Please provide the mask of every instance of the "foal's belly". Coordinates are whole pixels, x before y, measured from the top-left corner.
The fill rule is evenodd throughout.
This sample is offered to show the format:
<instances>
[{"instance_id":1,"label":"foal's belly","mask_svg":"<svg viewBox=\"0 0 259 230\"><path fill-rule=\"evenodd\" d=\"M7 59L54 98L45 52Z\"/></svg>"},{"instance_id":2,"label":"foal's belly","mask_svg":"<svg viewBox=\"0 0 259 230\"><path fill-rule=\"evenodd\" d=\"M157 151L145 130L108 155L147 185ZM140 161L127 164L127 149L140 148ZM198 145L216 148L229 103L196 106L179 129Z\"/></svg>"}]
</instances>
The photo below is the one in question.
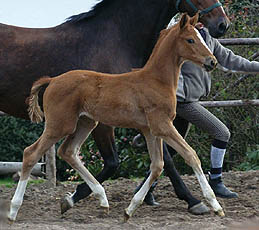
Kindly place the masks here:
<instances>
[{"instance_id":1,"label":"foal's belly","mask_svg":"<svg viewBox=\"0 0 259 230\"><path fill-rule=\"evenodd\" d=\"M133 110L117 108L103 107L104 108L99 108L99 111L97 112L86 111L85 114L86 115L90 118L94 120L110 126L120 127L125 128L133 128L140 129L147 126L146 118L144 114L139 110Z\"/></svg>"}]
</instances>

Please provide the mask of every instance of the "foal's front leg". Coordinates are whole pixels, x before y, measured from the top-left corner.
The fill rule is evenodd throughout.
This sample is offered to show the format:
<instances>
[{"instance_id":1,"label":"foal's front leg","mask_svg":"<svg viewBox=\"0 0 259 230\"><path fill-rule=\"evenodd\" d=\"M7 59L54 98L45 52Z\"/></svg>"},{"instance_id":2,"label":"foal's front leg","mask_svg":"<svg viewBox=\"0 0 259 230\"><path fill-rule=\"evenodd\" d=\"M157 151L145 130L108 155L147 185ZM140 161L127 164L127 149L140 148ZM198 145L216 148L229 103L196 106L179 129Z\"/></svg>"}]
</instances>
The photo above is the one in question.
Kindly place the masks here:
<instances>
[{"instance_id":1,"label":"foal's front leg","mask_svg":"<svg viewBox=\"0 0 259 230\"><path fill-rule=\"evenodd\" d=\"M161 114L150 114L149 118L149 122L151 131L154 135L160 137L165 141L179 153L184 159L187 164L192 167L201 187L204 196L208 202L212 207L215 213L220 216L224 216L224 212L216 199L215 195L208 182L205 176L201 167L201 163L196 153L187 143L179 133L173 125L170 118ZM159 117L159 120L156 118Z\"/></svg>"},{"instance_id":2,"label":"foal's front leg","mask_svg":"<svg viewBox=\"0 0 259 230\"><path fill-rule=\"evenodd\" d=\"M124 220L127 221L133 214L137 208L137 207L141 205L146 195L154 181L159 177L162 172L164 164L163 159L162 143L162 139L155 137L148 131L144 133L148 149L150 155L151 163L150 167L151 173L139 191L136 193L131 201L130 205L125 210L124 216Z\"/></svg>"}]
</instances>

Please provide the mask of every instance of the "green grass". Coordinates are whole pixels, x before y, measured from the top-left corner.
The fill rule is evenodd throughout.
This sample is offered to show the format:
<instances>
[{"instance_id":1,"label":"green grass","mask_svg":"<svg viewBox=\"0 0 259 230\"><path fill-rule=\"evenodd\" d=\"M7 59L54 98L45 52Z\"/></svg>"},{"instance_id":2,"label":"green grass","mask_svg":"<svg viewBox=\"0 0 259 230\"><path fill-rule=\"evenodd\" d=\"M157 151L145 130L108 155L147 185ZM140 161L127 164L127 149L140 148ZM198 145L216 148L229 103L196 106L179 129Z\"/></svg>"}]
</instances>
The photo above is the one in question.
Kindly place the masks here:
<instances>
[{"instance_id":1,"label":"green grass","mask_svg":"<svg viewBox=\"0 0 259 230\"><path fill-rule=\"evenodd\" d=\"M35 184L40 184L45 182L45 180L43 179L37 179L33 180L29 180L28 185Z\"/></svg>"},{"instance_id":2,"label":"green grass","mask_svg":"<svg viewBox=\"0 0 259 230\"><path fill-rule=\"evenodd\" d=\"M1 178L0 181L0 186L4 186L8 188L9 188L13 187L15 183L12 179L13 178Z\"/></svg>"},{"instance_id":3,"label":"green grass","mask_svg":"<svg viewBox=\"0 0 259 230\"><path fill-rule=\"evenodd\" d=\"M11 188L17 184L17 183L12 180L12 178L0 178L0 186L4 186L8 188ZM34 180L29 180L28 185L35 184L40 184L44 182L46 180L42 179L38 179Z\"/></svg>"}]
</instances>

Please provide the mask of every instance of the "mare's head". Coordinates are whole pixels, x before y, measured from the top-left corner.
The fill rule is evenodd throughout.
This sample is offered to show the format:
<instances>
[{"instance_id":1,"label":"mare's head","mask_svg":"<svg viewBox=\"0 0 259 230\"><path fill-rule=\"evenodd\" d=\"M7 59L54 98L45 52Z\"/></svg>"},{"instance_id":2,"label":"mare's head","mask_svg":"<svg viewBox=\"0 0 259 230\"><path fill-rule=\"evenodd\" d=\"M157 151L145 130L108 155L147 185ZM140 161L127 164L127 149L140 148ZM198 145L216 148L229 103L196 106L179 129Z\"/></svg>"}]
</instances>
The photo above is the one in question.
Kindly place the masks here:
<instances>
[{"instance_id":1,"label":"mare's head","mask_svg":"<svg viewBox=\"0 0 259 230\"><path fill-rule=\"evenodd\" d=\"M215 57L211 52L207 46L199 32L195 27L196 23L197 25L199 15L197 14L191 18L185 13L181 18L181 19L172 29L171 33L174 34L178 33L175 42L174 46L176 47L181 63L188 60L193 62L198 65L202 67L207 71L213 70L217 66L217 61Z\"/></svg>"},{"instance_id":2,"label":"mare's head","mask_svg":"<svg viewBox=\"0 0 259 230\"><path fill-rule=\"evenodd\" d=\"M176 0L176 9L181 12L186 12L191 16L195 15L199 10L200 16L199 21L203 23L205 27L207 27L211 36L217 38L224 35L226 32L228 28L230 23L228 18L225 13L223 8L219 0Z\"/></svg>"}]
</instances>

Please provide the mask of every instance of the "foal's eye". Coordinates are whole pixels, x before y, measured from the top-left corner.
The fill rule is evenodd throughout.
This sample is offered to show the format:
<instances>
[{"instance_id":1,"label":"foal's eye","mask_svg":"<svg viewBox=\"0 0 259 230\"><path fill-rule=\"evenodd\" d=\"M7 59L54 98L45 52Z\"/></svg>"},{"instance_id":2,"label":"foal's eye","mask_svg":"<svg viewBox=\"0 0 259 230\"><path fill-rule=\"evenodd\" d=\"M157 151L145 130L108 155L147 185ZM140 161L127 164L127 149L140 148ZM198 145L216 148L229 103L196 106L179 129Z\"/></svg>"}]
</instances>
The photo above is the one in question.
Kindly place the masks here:
<instances>
[{"instance_id":1,"label":"foal's eye","mask_svg":"<svg viewBox=\"0 0 259 230\"><path fill-rule=\"evenodd\" d=\"M191 44L196 42L192 39L187 39L187 42Z\"/></svg>"}]
</instances>

